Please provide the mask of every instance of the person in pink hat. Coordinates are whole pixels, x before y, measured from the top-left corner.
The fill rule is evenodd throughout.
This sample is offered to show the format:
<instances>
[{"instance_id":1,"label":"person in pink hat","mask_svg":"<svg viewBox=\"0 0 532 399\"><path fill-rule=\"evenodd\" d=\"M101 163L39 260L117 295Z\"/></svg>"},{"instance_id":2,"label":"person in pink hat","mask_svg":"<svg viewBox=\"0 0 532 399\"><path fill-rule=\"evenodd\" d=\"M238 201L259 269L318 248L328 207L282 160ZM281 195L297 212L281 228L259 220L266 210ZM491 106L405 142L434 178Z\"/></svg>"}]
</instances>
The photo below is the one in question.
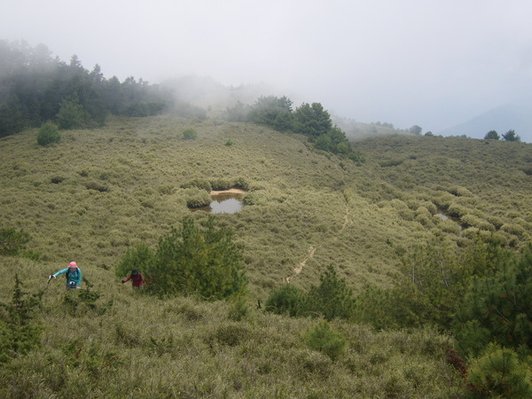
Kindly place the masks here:
<instances>
[{"instance_id":1,"label":"person in pink hat","mask_svg":"<svg viewBox=\"0 0 532 399\"><path fill-rule=\"evenodd\" d=\"M66 287L72 289L77 289L81 288L81 284L83 280L82 272L75 261L71 261L67 267L59 270L53 274L49 276L49 280L57 278L60 275L65 274L66 280Z\"/></svg>"}]
</instances>

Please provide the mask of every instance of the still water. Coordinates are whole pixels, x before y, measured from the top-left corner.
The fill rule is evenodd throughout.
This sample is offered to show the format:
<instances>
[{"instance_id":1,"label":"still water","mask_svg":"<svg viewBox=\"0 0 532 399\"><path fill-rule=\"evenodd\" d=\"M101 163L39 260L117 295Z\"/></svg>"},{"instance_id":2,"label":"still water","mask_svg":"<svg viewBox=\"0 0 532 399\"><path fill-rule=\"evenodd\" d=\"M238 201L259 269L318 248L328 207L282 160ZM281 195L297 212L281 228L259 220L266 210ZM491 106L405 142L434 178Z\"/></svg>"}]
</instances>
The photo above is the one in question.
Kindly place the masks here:
<instances>
[{"instance_id":1,"label":"still water","mask_svg":"<svg viewBox=\"0 0 532 399\"><path fill-rule=\"evenodd\" d=\"M216 193L211 193L212 200L209 206L202 208L197 209L215 214L219 214L223 213L228 214L232 214L240 212L243 206L243 202L242 200L243 196L241 193L227 192L223 192L219 193L215 192Z\"/></svg>"},{"instance_id":2,"label":"still water","mask_svg":"<svg viewBox=\"0 0 532 399\"><path fill-rule=\"evenodd\" d=\"M218 197L213 200L210 204L211 213L215 214L222 213L227 213L231 214L239 212L242 208L243 204L241 199L233 198L229 198L223 199Z\"/></svg>"}]
</instances>

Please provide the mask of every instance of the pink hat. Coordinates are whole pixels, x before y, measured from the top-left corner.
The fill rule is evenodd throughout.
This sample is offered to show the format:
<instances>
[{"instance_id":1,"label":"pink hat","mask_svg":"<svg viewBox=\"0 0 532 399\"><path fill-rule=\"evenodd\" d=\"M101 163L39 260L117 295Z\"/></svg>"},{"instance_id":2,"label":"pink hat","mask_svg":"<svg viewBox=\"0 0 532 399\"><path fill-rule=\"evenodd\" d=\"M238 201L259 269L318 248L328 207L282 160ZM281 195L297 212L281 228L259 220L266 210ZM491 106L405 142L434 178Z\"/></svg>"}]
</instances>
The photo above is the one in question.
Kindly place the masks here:
<instances>
[{"instance_id":1,"label":"pink hat","mask_svg":"<svg viewBox=\"0 0 532 399\"><path fill-rule=\"evenodd\" d=\"M76 262L75 261L71 261L69 264L69 268L76 268L78 267Z\"/></svg>"}]
</instances>

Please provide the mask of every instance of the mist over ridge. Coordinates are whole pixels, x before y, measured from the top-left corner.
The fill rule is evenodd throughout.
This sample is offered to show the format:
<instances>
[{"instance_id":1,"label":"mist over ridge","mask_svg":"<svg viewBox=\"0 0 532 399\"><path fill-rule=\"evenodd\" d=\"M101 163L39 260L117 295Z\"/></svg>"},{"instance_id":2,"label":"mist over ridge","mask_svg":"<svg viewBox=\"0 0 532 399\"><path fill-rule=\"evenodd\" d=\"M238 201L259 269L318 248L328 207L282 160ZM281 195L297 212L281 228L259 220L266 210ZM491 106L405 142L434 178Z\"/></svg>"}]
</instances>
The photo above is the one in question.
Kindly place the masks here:
<instances>
[{"instance_id":1,"label":"mist over ridge","mask_svg":"<svg viewBox=\"0 0 532 399\"><path fill-rule=\"evenodd\" d=\"M223 2L171 1L137 2L134 6L124 1L105 2L98 0L89 3L56 0L48 2L5 0L0 6L0 38L10 41L25 39L32 45L44 42L60 59L67 60L75 53L89 70L95 63L101 65L105 76L117 76L121 81L131 75L155 84L185 76L210 77L228 88L259 86L272 89L263 94L287 95L296 104L303 102L320 102L333 114L356 121L390 123L403 130L418 124L424 131L443 132L489 110L510 103L520 103L532 81L531 29L526 16L532 12L532 5L526 0L477 2L451 1L437 4L419 0L394 1L380 0L372 2L335 0L326 3L315 1L276 1L260 4L237 0ZM530 141L529 131L517 131L525 141ZM62 23L53 23L59 14ZM455 134L476 134L463 131Z\"/></svg>"}]
</instances>

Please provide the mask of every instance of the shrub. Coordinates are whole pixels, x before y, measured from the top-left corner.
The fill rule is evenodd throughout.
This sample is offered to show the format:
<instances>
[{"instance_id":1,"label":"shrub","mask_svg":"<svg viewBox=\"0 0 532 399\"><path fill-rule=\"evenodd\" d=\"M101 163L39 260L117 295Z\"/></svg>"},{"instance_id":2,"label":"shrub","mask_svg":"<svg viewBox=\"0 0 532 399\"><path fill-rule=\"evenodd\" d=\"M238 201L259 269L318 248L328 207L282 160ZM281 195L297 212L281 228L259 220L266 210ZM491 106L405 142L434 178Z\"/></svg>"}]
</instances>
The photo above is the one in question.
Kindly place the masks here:
<instances>
[{"instance_id":1,"label":"shrub","mask_svg":"<svg viewBox=\"0 0 532 399\"><path fill-rule=\"evenodd\" d=\"M287 314L293 317L301 315L303 313L303 309L305 298L304 293L299 289L289 284L285 284L271 292L266 302L265 306L265 310L276 314Z\"/></svg>"},{"instance_id":2,"label":"shrub","mask_svg":"<svg viewBox=\"0 0 532 399\"><path fill-rule=\"evenodd\" d=\"M96 315L102 315L112 306L113 302L112 300L104 304L96 304L101 295L99 292L90 290L88 282L87 284L87 288L79 290L67 290L64 295L63 300L63 308L67 311L70 316L76 317L83 316L89 311Z\"/></svg>"},{"instance_id":3,"label":"shrub","mask_svg":"<svg viewBox=\"0 0 532 399\"><path fill-rule=\"evenodd\" d=\"M468 227L472 226L482 230L493 231L495 231L495 227L490 223L474 215L470 214L465 214L467 215L463 215L460 219L464 226L464 227Z\"/></svg>"},{"instance_id":4,"label":"shrub","mask_svg":"<svg viewBox=\"0 0 532 399\"><path fill-rule=\"evenodd\" d=\"M523 237L525 233L525 229L519 225L518 224L506 223L501 226L500 230L501 230L510 234L515 235L519 237Z\"/></svg>"},{"instance_id":5,"label":"shrub","mask_svg":"<svg viewBox=\"0 0 532 399\"><path fill-rule=\"evenodd\" d=\"M437 226L439 226L441 230L447 233L457 234L458 235L461 231L461 227L456 223L451 220L444 220Z\"/></svg>"},{"instance_id":6,"label":"shrub","mask_svg":"<svg viewBox=\"0 0 532 399\"><path fill-rule=\"evenodd\" d=\"M95 181L90 181L85 184L85 186L88 190L92 190L100 192L108 192L109 190L109 188L105 185Z\"/></svg>"},{"instance_id":7,"label":"shrub","mask_svg":"<svg viewBox=\"0 0 532 399\"><path fill-rule=\"evenodd\" d=\"M428 302L414 286L405 281L396 287L389 289L374 287L368 287L356 298L353 315L353 319L360 323L367 323L378 329L392 329L408 327L420 327L427 321L430 307Z\"/></svg>"},{"instance_id":8,"label":"shrub","mask_svg":"<svg viewBox=\"0 0 532 399\"><path fill-rule=\"evenodd\" d=\"M227 324L219 326L213 334L212 336L207 338L208 340L217 342L219 344L229 346L231 347L236 346L250 338L251 332L246 326L241 324L236 323L234 324Z\"/></svg>"},{"instance_id":9,"label":"shrub","mask_svg":"<svg viewBox=\"0 0 532 399\"><path fill-rule=\"evenodd\" d=\"M37 140L38 144L42 146L46 146L50 144L57 143L61 140L61 136L57 127L54 123L50 122L45 122L47 123L42 124L37 136Z\"/></svg>"},{"instance_id":10,"label":"shrub","mask_svg":"<svg viewBox=\"0 0 532 399\"><path fill-rule=\"evenodd\" d=\"M0 231L0 255L9 256L16 256L23 250L30 239L30 237L28 233L22 230L17 230L13 228L2 228Z\"/></svg>"},{"instance_id":11,"label":"shrub","mask_svg":"<svg viewBox=\"0 0 532 399\"><path fill-rule=\"evenodd\" d=\"M243 190L249 190L249 184L246 180L242 178L238 178L234 183L232 186L235 188L237 188Z\"/></svg>"},{"instance_id":12,"label":"shrub","mask_svg":"<svg viewBox=\"0 0 532 399\"><path fill-rule=\"evenodd\" d=\"M461 186L454 186L449 189L449 193L450 193L456 196L463 197L461 196L469 197L473 196L472 192L465 187Z\"/></svg>"},{"instance_id":13,"label":"shrub","mask_svg":"<svg viewBox=\"0 0 532 399\"><path fill-rule=\"evenodd\" d=\"M241 249L233 242L233 233L225 227L216 227L214 218L210 218L203 228L198 227L191 218L187 218L183 223L181 230L174 229L167 235L161 238L155 252L153 262L148 263L146 270L146 277L148 281L147 290L160 296L171 296L179 294L188 295L196 295L207 300L214 300L226 298L243 292L247 283L242 262Z\"/></svg>"},{"instance_id":14,"label":"shrub","mask_svg":"<svg viewBox=\"0 0 532 399\"><path fill-rule=\"evenodd\" d=\"M211 185L213 190L226 190L231 188L232 186L232 182L228 180L224 179L213 179L215 180L211 180L210 183Z\"/></svg>"},{"instance_id":15,"label":"shrub","mask_svg":"<svg viewBox=\"0 0 532 399\"><path fill-rule=\"evenodd\" d=\"M494 398L523 399L532 397L532 386L530 382L531 376L526 364L520 362L515 352L509 349L501 348L494 345L489 345L481 357L473 360L470 367L467 381L472 398Z\"/></svg>"},{"instance_id":16,"label":"shrub","mask_svg":"<svg viewBox=\"0 0 532 399\"><path fill-rule=\"evenodd\" d=\"M455 203L452 203L447 209L447 214L452 217L459 218L462 216L468 214L467 209L460 205Z\"/></svg>"},{"instance_id":17,"label":"shrub","mask_svg":"<svg viewBox=\"0 0 532 399\"><path fill-rule=\"evenodd\" d=\"M197 208L201 208L209 206L211 199L210 195L206 192L202 190L198 189L188 189L186 192L186 201L187 207L193 209Z\"/></svg>"},{"instance_id":18,"label":"shrub","mask_svg":"<svg viewBox=\"0 0 532 399\"><path fill-rule=\"evenodd\" d=\"M320 284L317 286L312 286L306 296L304 308L306 313L318 315L322 315L327 320L331 320L335 318L349 319L352 315L354 307L354 300L351 289L347 285L345 279L339 278L334 267L330 265L320 277Z\"/></svg>"},{"instance_id":19,"label":"shrub","mask_svg":"<svg viewBox=\"0 0 532 399\"><path fill-rule=\"evenodd\" d=\"M209 181L202 179L193 179L193 180L186 182L181 185L181 188L196 188L204 190L208 192L212 191L212 187Z\"/></svg>"},{"instance_id":20,"label":"shrub","mask_svg":"<svg viewBox=\"0 0 532 399\"><path fill-rule=\"evenodd\" d=\"M187 129L183 131L182 134L184 140L195 140L197 137L197 132L193 129Z\"/></svg>"},{"instance_id":21,"label":"shrub","mask_svg":"<svg viewBox=\"0 0 532 399\"><path fill-rule=\"evenodd\" d=\"M142 272L149 269L154 260L154 252L146 245L141 243L134 247L127 250L127 251L123 256L116 268L115 272L117 277L121 278L129 274L133 270L137 270Z\"/></svg>"},{"instance_id":22,"label":"shrub","mask_svg":"<svg viewBox=\"0 0 532 399\"><path fill-rule=\"evenodd\" d=\"M355 164L360 166L361 165L365 162L365 160L364 156L360 153L355 151L351 151L348 156L349 159L355 163Z\"/></svg>"},{"instance_id":23,"label":"shrub","mask_svg":"<svg viewBox=\"0 0 532 399\"><path fill-rule=\"evenodd\" d=\"M334 127L326 132L317 136L315 143L315 147L321 150L337 154L348 154L350 150L350 146L344 132L336 127Z\"/></svg>"},{"instance_id":24,"label":"shrub","mask_svg":"<svg viewBox=\"0 0 532 399\"><path fill-rule=\"evenodd\" d=\"M341 334L333 330L327 322L322 321L318 324L306 332L304 339L309 348L322 352L328 356L331 360L335 361L344 353L346 345L346 340Z\"/></svg>"},{"instance_id":25,"label":"shrub","mask_svg":"<svg viewBox=\"0 0 532 399\"><path fill-rule=\"evenodd\" d=\"M236 295L232 301L230 307L228 316L230 320L235 321L240 321L246 318L250 313L250 309L244 295Z\"/></svg>"}]
</instances>

